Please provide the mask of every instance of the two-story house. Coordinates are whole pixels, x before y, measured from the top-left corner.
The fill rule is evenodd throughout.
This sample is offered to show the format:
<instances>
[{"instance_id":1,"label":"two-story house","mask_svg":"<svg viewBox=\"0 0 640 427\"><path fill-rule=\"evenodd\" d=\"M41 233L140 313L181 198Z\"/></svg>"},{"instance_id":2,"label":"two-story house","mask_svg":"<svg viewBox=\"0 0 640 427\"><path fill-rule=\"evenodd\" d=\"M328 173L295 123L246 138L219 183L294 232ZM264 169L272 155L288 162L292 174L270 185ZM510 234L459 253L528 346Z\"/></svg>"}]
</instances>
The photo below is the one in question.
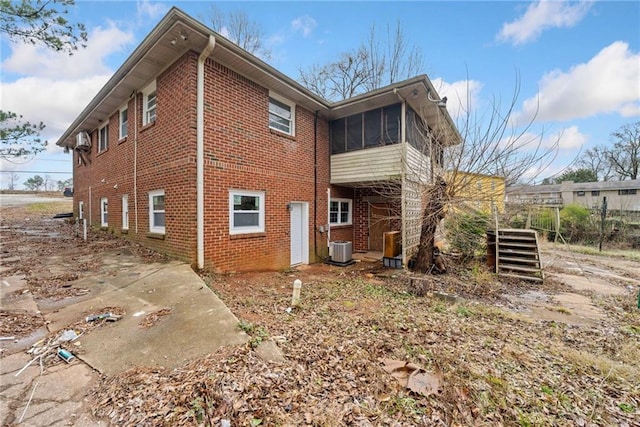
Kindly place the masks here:
<instances>
[{"instance_id":1,"label":"two-story house","mask_svg":"<svg viewBox=\"0 0 640 427\"><path fill-rule=\"evenodd\" d=\"M605 199L607 200L607 207L608 211L629 212L640 212L640 180L626 180L624 181L615 181L576 183L572 181L564 181L560 184L532 185L515 186L507 188L506 195L508 203L562 207L572 204L577 204L589 209L600 210Z\"/></svg>"},{"instance_id":2,"label":"two-story house","mask_svg":"<svg viewBox=\"0 0 640 427\"><path fill-rule=\"evenodd\" d=\"M427 76L420 76L338 103L329 103L281 73L174 7L142 42L56 142L73 152L74 215L100 228L213 271L272 270L323 260L328 255L329 240L351 240L355 251L378 250L384 230L401 229L406 257L418 243L422 203L419 186L430 180L445 146L458 143L461 138Z\"/></svg>"}]
</instances>

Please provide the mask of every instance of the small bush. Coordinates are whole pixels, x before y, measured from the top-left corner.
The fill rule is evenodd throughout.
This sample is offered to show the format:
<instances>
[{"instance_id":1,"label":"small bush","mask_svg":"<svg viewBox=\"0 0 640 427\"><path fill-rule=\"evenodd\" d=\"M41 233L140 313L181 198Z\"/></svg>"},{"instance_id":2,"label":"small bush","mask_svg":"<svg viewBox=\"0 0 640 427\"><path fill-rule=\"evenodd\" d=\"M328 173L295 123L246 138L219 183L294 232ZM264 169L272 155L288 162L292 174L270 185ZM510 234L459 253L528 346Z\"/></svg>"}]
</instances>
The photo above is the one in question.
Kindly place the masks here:
<instances>
[{"instance_id":1,"label":"small bush","mask_svg":"<svg viewBox=\"0 0 640 427\"><path fill-rule=\"evenodd\" d=\"M560 212L561 234L567 239L573 242L592 242L596 241L599 235L597 225L591 221L591 214L590 210L579 205L572 204L564 207Z\"/></svg>"},{"instance_id":2,"label":"small bush","mask_svg":"<svg viewBox=\"0 0 640 427\"><path fill-rule=\"evenodd\" d=\"M489 215L479 211L468 213L455 214L448 218L445 227L447 235L447 239L453 249L459 251L462 255L463 259L468 260L478 255L486 253L486 232L490 225L491 219Z\"/></svg>"}]
</instances>

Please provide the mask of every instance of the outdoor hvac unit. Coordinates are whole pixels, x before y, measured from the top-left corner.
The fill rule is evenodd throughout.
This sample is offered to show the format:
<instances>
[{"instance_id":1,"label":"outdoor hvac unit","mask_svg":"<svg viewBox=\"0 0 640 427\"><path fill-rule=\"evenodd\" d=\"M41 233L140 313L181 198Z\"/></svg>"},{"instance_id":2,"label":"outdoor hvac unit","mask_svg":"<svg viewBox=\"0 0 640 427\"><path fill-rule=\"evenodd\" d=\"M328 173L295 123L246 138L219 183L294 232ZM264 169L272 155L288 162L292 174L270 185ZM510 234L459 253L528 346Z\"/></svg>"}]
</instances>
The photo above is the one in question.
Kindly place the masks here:
<instances>
[{"instance_id":1,"label":"outdoor hvac unit","mask_svg":"<svg viewBox=\"0 0 640 427\"><path fill-rule=\"evenodd\" d=\"M332 261L342 263L346 263L352 260L352 242L348 241L335 241L331 243L332 252L331 259Z\"/></svg>"},{"instance_id":2,"label":"outdoor hvac unit","mask_svg":"<svg viewBox=\"0 0 640 427\"><path fill-rule=\"evenodd\" d=\"M90 138L87 132L81 132L76 135L76 140L75 149L78 150L85 150L89 149L91 145Z\"/></svg>"}]
</instances>

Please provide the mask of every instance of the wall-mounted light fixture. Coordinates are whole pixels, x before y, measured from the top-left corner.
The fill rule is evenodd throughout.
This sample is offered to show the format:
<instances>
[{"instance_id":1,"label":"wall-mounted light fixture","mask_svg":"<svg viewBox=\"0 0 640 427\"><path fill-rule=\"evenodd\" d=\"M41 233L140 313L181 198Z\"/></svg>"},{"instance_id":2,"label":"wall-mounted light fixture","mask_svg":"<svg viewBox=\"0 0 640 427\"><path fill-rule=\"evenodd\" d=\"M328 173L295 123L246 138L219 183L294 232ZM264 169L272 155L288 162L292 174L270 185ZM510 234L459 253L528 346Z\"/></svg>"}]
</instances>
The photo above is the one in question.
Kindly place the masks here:
<instances>
[{"instance_id":1,"label":"wall-mounted light fixture","mask_svg":"<svg viewBox=\"0 0 640 427\"><path fill-rule=\"evenodd\" d=\"M174 46L175 46L177 42L177 38L173 38L170 42L171 45Z\"/></svg>"},{"instance_id":2,"label":"wall-mounted light fixture","mask_svg":"<svg viewBox=\"0 0 640 427\"><path fill-rule=\"evenodd\" d=\"M286 207L288 211L292 211L293 209L293 207L291 203L287 203L286 206Z\"/></svg>"},{"instance_id":3,"label":"wall-mounted light fixture","mask_svg":"<svg viewBox=\"0 0 640 427\"><path fill-rule=\"evenodd\" d=\"M435 99L432 98L430 89L428 89L427 93L429 101L436 103L437 106L441 108L446 108L447 98L446 96L439 100Z\"/></svg>"}]
</instances>

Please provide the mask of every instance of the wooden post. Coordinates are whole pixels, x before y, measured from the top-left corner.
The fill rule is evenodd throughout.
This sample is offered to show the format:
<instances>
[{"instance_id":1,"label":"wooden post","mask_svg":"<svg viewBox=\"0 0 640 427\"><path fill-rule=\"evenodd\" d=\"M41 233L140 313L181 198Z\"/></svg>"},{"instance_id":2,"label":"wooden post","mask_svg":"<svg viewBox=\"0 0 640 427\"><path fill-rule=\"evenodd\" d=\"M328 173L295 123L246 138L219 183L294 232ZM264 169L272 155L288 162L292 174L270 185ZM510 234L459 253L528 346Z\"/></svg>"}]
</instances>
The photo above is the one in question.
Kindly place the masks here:
<instances>
[{"instance_id":1,"label":"wooden post","mask_svg":"<svg viewBox=\"0 0 640 427\"><path fill-rule=\"evenodd\" d=\"M599 247L599 251L602 252L602 247L604 238L604 234L605 222L607 211L607 199L605 195L603 198L601 214L601 223L600 232Z\"/></svg>"}]
</instances>

